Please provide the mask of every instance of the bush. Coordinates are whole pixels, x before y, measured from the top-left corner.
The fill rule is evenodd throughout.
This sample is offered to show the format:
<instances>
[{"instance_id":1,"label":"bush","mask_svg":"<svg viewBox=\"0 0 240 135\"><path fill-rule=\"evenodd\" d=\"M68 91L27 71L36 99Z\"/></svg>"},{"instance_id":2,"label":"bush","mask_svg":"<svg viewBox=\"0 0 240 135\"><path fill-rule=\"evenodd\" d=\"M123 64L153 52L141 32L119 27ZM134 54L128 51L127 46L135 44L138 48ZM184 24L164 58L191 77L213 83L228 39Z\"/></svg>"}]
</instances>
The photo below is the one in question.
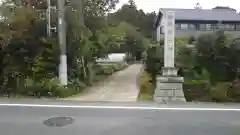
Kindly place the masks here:
<instances>
[{"instance_id":1,"label":"bush","mask_svg":"<svg viewBox=\"0 0 240 135\"><path fill-rule=\"evenodd\" d=\"M117 63L116 66L116 70L118 71L123 69L127 67L129 65L125 62L120 62L122 63Z\"/></svg>"},{"instance_id":2,"label":"bush","mask_svg":"<svg viewBox=\"0 0 240 135\"><path fill-rule=\"evenodd\" d=\"M208 81L202 80L186 80L183 85L184 97L185 95L186 100L190 102L193 101L210 101L211 99L209 95L210 87L210 83L209 85Z\"/></svg>"},{"instance_id":3,"label":"bush","mask_svg":"<svg viewBox=\"0 0 240 135\"><path fill-rule=\"evenodd\" d=\"M240 102L240 83L234 83L231 87L231 83L227 82L219 82L215 84L216 85L210 87L210 85L207 81L203 81L199 80L198 81L194 80L192 81L185 81L184 86L183 84L184 94L187 101L202 101L213 102L211 101L218 102Z\"/></svg>"},{"instance_id":4,"label":"bush","mask_svg":"<svg viewBox=\"0 0 240 135\"><path fill-rule=\"evenodd\" d=\"M97 67L96 74L99 75L103 75L108 74L106 75L112 74L113 70L112 65L99 65L99 67Z\"/></svg>"},{"instance_id":5,"label":"bush","mask_svg":"<svg viewBox=\"0 0 240 135\"><path fill-rule=\"evenodd\" d=\"M114 65L106 65L102 67L103 69L103 73L109 75L110 75L114 72L115 68L114 70Z\"/></svg>"},{"instance_id":6,"label":"bush","mask_svg":"<svg viewBox=\"0 0 240 135\"><path fill-rule=\"evenodd\" d=\"M188 40L188 44L193 44L194 40L195 42L196 40L194 36L190 36L190 38Z\"/></svg>"},{"instance_id":7,"label":"bush","mask_svg":"<svg viewBox=\"0 0 240 135\"><path fill-rule=\"evenodd\" d=\"M141 73L138 79L138 85L140 89L138 96L138 100L153 100L154 89L154 85L151 82L151 76L148 74L149 73L145 71Z\"/></svg>"},{"instance_id":8,"label":"bush","mask_svg":"<svg viewBox=\"0 0 240 135\"><path fill-rule=\"evenodd\" d=\"M30 79L27 79L26 82L26 89L20 93L27 96L40 97L53 97L62 98L70 96L76 94L80 92L85 88L85 84L78 80L79 79L74 80L70 80L68 85L66 86L60 86L57 78L52 78L54 79L45 79L38 81L37 82Z\"/></svg>"},{"instance_id":9,"label":"bush","mask_svg":"<svg viewBox=\"0 0 240 135\"><path fill-rule=\"evenodd\" d=\"M229 101L228 93L227 95L229 88L230 90L230 83L227 83L223 82L225 83L220 82L222 83L217 83L216 85L212 87L210 92L212 100L218 102L222 102Z\"/></svg>"},{"instance_id":10,"label":"bush","mask_svg":"<svg viewBox=\"0 0 240 135\"><path fill-rule=\"evenodd\" d=\"M229 98L231 98L231 101L238 102L240 102L240 80L238 79L236 79L233 84L231 88L228 92L228 93Z\"/></svg>"},{"instance_id":11,"label":"bush","mask_svg":"<svg viewBox=\"0 0 240 135\"><path fill-rule=\"evenodd\" d=\"M127 63L123 62L120 62L116 63L107 63L99 65L98 70L97 68L96 74L101 75L110 75L117 71L121 70L127 67L128 65Z\"/></svg>"}]
</instances>

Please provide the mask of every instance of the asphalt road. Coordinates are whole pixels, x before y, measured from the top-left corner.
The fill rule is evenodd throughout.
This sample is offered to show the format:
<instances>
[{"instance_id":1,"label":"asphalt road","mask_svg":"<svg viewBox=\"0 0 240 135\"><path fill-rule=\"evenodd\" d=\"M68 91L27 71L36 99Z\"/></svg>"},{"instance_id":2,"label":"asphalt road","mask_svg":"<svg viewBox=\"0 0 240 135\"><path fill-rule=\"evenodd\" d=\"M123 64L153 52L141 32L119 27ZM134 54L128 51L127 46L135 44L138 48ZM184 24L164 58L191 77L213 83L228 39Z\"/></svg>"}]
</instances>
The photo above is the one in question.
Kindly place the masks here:
<instances>
[{"instance_id":1,"label":"asphalt road","mask_svg":"<svg viewBox=\"0 0 240 135\"><path fill-rule=\"evenodd\" d=\"M170 104L168 105L143 102L139 103L135 103L93 102L60 101L24 100L0 100L0 130L1 135L240 135L240 105L236 104ZM69 117L73 119L72 124L66 123L71 120L63 121L60 119L50 121L50 124L54 124L58 123L59 128L55 125L51 126L44 125L44 121L50 118L54 118L57 117ZM64 123L70 125L61 126Z\"/></svg>"}]
</instances>

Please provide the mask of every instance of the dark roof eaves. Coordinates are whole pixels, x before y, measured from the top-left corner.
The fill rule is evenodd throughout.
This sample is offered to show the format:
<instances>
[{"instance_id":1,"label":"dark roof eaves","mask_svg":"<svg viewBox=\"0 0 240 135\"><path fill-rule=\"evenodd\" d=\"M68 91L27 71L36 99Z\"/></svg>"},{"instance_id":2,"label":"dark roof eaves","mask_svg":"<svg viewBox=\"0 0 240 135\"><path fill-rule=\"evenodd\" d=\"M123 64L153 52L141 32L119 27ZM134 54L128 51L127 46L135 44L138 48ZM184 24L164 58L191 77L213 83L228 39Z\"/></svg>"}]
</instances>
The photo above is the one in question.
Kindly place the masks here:
<instances>
[{"instance_id":1,"label":"dark roof eaves","mask_svg":"<svg viewBox=\"0 0 240 135\"><path fill-rule=\"evenodd\" d=\"M220 21L227 22L240 22L240 20L216 20L202 19L185 19L181 18L177 18L174 20L183 21L189 21L187 20L192 21L215 21L222 22Z\"/></svg>"},{"instance_id":2,"label":"dark roof eaves","mask_svg":"<svg viewBox=\"0 0 240 135\"><path fill-rule=\"evenodd\" d=\"M181 11L186 11L186 15L188 13L187 10L197 10L202 11L200 10L209 11L214 11L211 9L186 9L172 8L161 8L159 9L163 12L168 11L172 11L176 12ZM236 17L236 19L231 18L234 20L228 19L225 20L224 17L222 18L211 20L209 19L211 18L201 19L202 22L203 21L230 21L228 22L232 21L236 21L236 22L240 21L240 15ZM183 16L183 18L176 16L176 20L196 20L194 21L201 20L198 18L184 18Z\"/></svg>"},{"instance_id":3,"label":"dark roof eaves","mask_svg":"<svg viewBox=\"0 0 240 135\"><path fill-rule=\"evenodd\" d=\"M160 8L156 19L154 25L154 29L158 29L156 28L160 25L160 21L163 15L163 12Z\"/></svg>"}]
</instances>

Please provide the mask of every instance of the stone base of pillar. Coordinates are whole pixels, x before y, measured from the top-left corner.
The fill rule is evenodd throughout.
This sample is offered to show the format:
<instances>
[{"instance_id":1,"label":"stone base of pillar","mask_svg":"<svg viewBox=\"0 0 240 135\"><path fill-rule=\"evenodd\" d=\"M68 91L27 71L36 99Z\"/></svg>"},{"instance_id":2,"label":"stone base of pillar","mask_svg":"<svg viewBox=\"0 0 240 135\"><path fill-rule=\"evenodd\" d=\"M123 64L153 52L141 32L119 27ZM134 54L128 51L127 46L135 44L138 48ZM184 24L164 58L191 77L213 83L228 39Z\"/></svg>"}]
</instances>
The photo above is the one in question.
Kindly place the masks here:
<instances>
[{"instance_id":1,"label":"stone base of pillar","mask_svg":"<svg viewBox=\"0 0 240 135\"><path fill-rule=\"evenodd\" d=\"M183 77L181 77L177 76L177 69L171 68L170 69L164 68L163 71L163 76L158 76L157 79L157 86L155 90L154 97L154 101L159 102L164 102L164 103L173 101L180 102L186 102L183 91L183 86L182 86L184 81ZM167 71L167 73L165 72L164 74L164 71Z\"/></svg>"},{"instance_id":2,"label":"stone base of pillar","mask_svg":"<svg viewBox=\"0 0 240 135\"><path fill-rule=\"evenodd\" d=\"M177 76L178 74L178 69L174 67L163 67L162 70L162 76Z\"/></svg>"}]
</instances>

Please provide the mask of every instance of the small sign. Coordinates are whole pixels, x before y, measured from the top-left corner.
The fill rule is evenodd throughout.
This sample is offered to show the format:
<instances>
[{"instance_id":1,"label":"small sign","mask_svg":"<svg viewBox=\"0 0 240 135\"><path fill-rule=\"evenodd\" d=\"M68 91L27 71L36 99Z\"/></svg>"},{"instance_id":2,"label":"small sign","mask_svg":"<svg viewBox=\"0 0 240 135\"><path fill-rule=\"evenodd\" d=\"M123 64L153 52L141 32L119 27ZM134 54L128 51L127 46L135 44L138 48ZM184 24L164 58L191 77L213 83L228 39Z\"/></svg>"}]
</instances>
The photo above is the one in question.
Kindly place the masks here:
<instances>
[{"instance_id":1,"label":"small sign","mask_svg":"<svg viewBox=\"0 0 240 135\"><path fill-rule=\"evenodd\" d=\"M173 15L169 12L168 13L168 18L167 16L168 20L172 20L173 19Z\"/></svg>"},{"instance_id":2,"label":"small sign","mask_svg":"<svg viewBox=\"0 0 240 135\"><path fill-rule=\"evenodd\" d=\"M62 18L59 18L59 24L62 24Z\"/></svg>"},{"instance_id":3,"label":"small sign","mask_svg":"<svg viewBox=\"0 0 240 135\"><path fill-rule=\"evenodd\" d=\"M173 31L170 29L168 30L168 34L172 34Z\"/></svg>"},{"instance_id":4,"label":"small sign","mask_svg":"<svg viewBox=\"0 0 240 135\"><path fill-rule=\"evenodd\" d=\"M168 25L171 26L173 25L172 22L168 22Z\"/></svg>"},{"instance_id":5,"label":"small sign","mask_svg":"<svg viewBox=\"0 0 240 135\"><path fill-rule=\"evenodd\" d=\"M171 12L166 12L165 23L165 30L166 32L164 36L165 36L165 43L166 41L164 48L165 46L164 65L166 67L174 67L174 35L175 37L174 32L175 28L174 27L175 24L173 23L175 22L174 17L174 12L173 12L169 11Z\"/></svg>"}]
</instances>

